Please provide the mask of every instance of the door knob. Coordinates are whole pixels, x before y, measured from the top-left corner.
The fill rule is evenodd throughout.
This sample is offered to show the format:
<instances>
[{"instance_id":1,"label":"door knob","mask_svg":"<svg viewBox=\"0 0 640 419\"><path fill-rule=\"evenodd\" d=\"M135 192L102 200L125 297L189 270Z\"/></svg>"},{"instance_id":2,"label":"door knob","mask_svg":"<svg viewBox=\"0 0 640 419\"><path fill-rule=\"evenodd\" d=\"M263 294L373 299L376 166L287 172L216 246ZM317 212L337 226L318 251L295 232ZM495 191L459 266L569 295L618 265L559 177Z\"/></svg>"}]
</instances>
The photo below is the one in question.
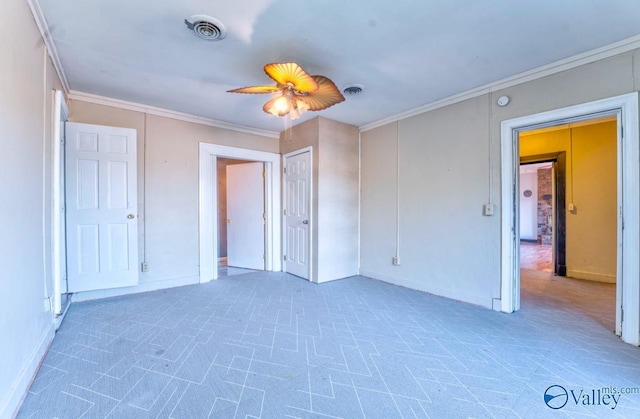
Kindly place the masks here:
<instances>
[{"instance_id":1,"label":"door knob","mask_svg":"<svg viewBox=\"0 0 640 419\"><path fill-rule=\"evenodd\" d=\"M307 225L305 224L309 224L309 221L308 220L304 220L303 223L303 224Z\"/></svg>"},{"instance_id":2,"label":"door knob","mask_svg":"<svg viewBox=\"0 0 640 419\"><path fill-rule=\"evenodd\" d=\"M134 219L135 217L135 215L133 214L128 214L127 217L129 219Z\"/></svg>"}]
</instances>

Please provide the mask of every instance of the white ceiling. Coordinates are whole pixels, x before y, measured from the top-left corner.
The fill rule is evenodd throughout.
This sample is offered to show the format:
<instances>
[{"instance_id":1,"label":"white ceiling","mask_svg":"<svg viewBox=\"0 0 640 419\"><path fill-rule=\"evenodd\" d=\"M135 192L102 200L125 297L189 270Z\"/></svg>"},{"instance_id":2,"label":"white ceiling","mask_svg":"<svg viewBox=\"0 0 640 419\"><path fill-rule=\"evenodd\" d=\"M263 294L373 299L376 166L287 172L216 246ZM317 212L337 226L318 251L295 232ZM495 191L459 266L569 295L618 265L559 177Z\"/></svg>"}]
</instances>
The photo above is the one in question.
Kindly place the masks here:
<instances>
[{"instance_id":1,"label":"white ceiling","mask_svg":"<svg viewBox=\"0 0 640 419\"><path fill-rule=\"evenodd\" d=\"M263 113L261 108L269 95L245 95L226 93L228 89L271 82L262 69L265 63L295 61L310 73L328 76L341 88L350 83L366 85L366 92L321 112L307 112L298 122L320 114L328 118L360 126L541 66L640 34L640 0L497 0L485 1L463 0L237 0L39 0L71 90L139 103L260 129L282 132L285 120ZM186 28L184 19L195 14L207 14L221 21L228 30L228 38L218 42L202 41Z\"/></svg>"}]
</instances>

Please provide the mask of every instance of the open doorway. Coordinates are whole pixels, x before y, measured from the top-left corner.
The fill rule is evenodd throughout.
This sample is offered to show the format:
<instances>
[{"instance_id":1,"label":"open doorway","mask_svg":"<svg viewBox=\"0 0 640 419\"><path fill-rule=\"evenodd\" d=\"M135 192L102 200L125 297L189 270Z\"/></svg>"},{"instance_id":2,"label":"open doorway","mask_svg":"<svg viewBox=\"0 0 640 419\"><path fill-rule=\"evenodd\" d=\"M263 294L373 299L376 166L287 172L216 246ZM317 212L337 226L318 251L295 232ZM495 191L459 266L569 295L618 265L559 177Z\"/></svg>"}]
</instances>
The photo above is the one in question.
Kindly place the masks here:
<instances>
[{"instance_id":1,"label":"open doorway","mask_svg":"<svg viewBox=\"0 0 640 419\"><path fill-rule=\"evenodd\" d=\"M555 187L554 176L556 170L554 170L555 161L549 161L528 163L521 160L520 169L520 191L519 195L520 211L520 268L544 272L551 272L558 273L554 265L556 244L557 232L555 222L557 218L555 213L558 206L554 202L557 195L554 191Z\"/></svg>"},{"instance_id":2,"label":"open doorway","mask_svg":"<svg viewBox=\"0 0 640 419\"><path fill-rule=\"evenodd\" d=\"M521 279L519 261L519 204L518 200L519 184L519 137L522 132L591 120L598 118L614 116L616 125L616 231L615 251L616 255L615 286L615 333L629 344L640 345L640 300L638 291L640 287L640 265L637 255L640 248L637 232L640 227L640 182L640 171L637 164L640 152L638 141L638 93L624 95L503 121L501 125L501 236L502 240L501 263L501 297L499 303L501 311L512 312L520 309L520 299ZM572 210L579 212L586 209L587 205L573 202L572 197L568 197L568 208L573 203ZM597 166L588 168L597 174ZM581 228L581 232L588 232L590 228Z\"/></svg>"},{"instance_id":3,"label":"open doorway","mask_svg":"<svg viewBox=\"0 0 640 419\"><path fill-rule=\"evenodd\" d=\"M576 313L595 321L613 331L615 327L615 302L617 222L617 121L615 115L568 123L519 133L520 167L519 184L519 202L520 266L522 299L530 306L540 306L569 313Z\"/></svg>"},{"instance_id":4,"label":"open doorway","mask_svg":"<svg viewBox=\"0 0 640 419\"><path fill-rule=\"evenodd\" d=\"M280 154L205 143L200 143L199 148L199 234L200 282L205 283L218 278L219 252L218 196L217 192L218 184L217 158L225 158L263 163L264 171L264 215L265 227L264 270L271 271L280 271L282 267L281 237L280 233L281 223L280 182L281 158Z\"/></svg>"},{"instance_id":5,"label":"open doorway","mask_svg":"<svg viewBox=\"0 0 640 419\"><path fill-rule=\"evenodd\" d=\"M220 277L237 275L265 269L265 229L266 225L265 194L265 168L263 162L224 158L217 158L218 235L219 261L219 273Z\"/></svg>"}]
</instances>

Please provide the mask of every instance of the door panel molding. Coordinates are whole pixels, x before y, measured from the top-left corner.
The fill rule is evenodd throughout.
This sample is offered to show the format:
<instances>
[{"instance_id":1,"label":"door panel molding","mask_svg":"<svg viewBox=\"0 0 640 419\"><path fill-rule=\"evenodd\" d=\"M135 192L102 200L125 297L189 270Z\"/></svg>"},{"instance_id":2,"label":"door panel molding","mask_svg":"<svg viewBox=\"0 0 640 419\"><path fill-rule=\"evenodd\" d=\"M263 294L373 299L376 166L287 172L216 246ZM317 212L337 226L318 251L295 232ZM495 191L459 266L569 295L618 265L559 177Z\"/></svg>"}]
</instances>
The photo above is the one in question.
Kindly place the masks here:
<instances>
[{"instance_id":1,"label":"door panel molding","mask_svg":"<svg viewBox=\"0 0 640 419\"><path fill-rule=\"evenodd\" d=\"M293 193L290 189L291 185L287 184L290 173L284 173L283 178L283 193L284 199L283 224L284 228L283 235L287 258L284 262L284 271L294 274L310 281L316 281L313 272L313 228L314 224L313 213L313 148L309 146L283 155L283 167L288 168L288 160L308 153L306 172L308 176L308 182L302 190L308 198L308 203L305 208L300 208L300 200L292 199L292 195L299 198L300 189ZM296 219L296 226L288 225L292 217ZM303 268L306 263L306 273Z\"/></svg>"},{"instance_id":2,"label":"door panel molding","mask_svg":"<svg viewBox=\"0 0 640 419\"><path fill-rule=\"evenodd\" d=\"M67 122L66 126L65 155L67 235L67 253L68 285L70 292L83 292L131 286L138 284L137 171L137 133L136 129Z\"/></svg>"}]
</instances>

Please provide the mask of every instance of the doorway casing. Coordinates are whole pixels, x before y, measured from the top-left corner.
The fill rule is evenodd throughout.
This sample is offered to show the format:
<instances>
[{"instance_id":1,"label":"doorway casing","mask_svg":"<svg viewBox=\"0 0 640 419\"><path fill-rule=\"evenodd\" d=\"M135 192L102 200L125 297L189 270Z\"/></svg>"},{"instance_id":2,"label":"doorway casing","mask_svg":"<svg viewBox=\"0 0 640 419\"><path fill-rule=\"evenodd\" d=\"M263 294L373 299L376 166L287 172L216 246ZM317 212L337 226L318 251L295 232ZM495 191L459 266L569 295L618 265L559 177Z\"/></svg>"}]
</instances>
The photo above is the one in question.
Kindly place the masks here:
<instances>
[{"instance_id":1,"label":"doorway casing","mask_svg":"<svg viewBox=\"0 0 640 419\"><path fill-rule=\"evenodd\" d=\"M266 231L265 270L270 271L281 271L280 202L280 154L204 143L199 143L199 150L199 279L202 284L218 278L218 260L219 256L218 241L217 180L217 157L224 158L265 162L265 201L267 225Z\"/></svg>"},{"instance_id":2,"label":"doorway casing","mask_svg":"<svg viewBox=\"0 0 640 419\"><path fill-rule=\"evenodd\" d=\"M501 127L501 295L500 310L509 313L520 309L520 280L518 247L519 235L519 204L516 198L519 187L518 177L519 155L519 132L612 115L617 116L617 204L618 208L617 235L617 251L616 332L625 342L640 346L640 236L638 232L640 228L640 171L638 165L639 157L638 92L503 121Z\"/></svg>"},{"instance_id":3,"label":"doorway casing","mask_svg":"<svg viewBox=\"0 0 640 419\"><path fill-rule=\"evenodd\" d=\"M63 176L64 170L64 123L68 120L69 111L62 91L56 90L54 94L53 138L52 153L52 243L51 247L52 257L52 271L53 293L52 309L54 317L62 316L62 294L67 293L67 286L62 282L66 280L66 247L64 216L64 200L65 188ZM56 323L56 329L61 323L62 317Z\"/></svg>"}]
</instances>

